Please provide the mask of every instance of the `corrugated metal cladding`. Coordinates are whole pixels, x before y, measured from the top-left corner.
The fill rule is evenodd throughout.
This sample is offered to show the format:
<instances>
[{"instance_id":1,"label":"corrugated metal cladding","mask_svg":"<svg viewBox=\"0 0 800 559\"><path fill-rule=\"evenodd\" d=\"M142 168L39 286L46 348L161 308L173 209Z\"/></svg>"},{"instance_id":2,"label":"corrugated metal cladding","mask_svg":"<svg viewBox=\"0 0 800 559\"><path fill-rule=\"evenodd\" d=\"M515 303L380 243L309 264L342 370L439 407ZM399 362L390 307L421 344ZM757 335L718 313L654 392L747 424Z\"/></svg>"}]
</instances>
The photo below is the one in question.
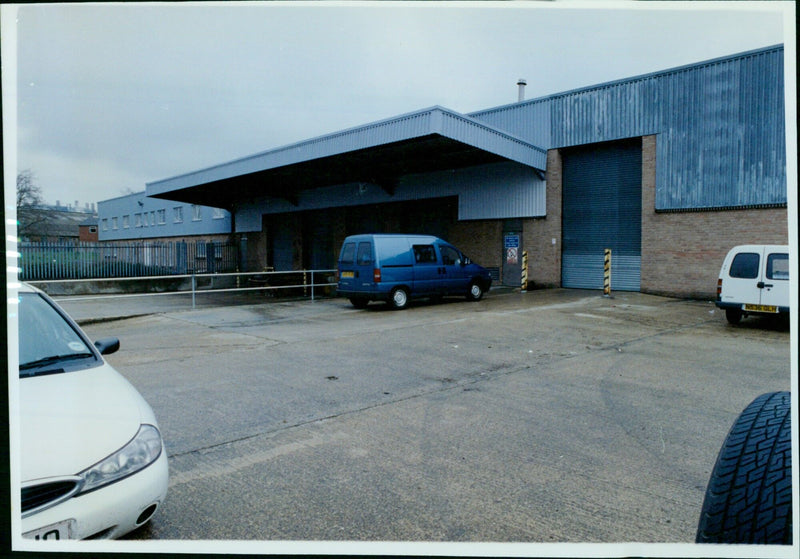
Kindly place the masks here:
<instances>
[{"instance_id":1,"label":"corrugated metal cladding","mask_svg":"<svg viewBox=\"0 0 800 559\"><path fill-rule=\"evenodd\" d=\"M656 209L665 211L781 204L787 203L783 47L777 46L578 90L471 114L475 118L548 148L561 148L653 134L657 134Z\"/></svg>"},{"instance_id":2,"label":"corrugated metal cladding","mask_svg":"<svg viewBox=\"0 0 800 559\"><path fill-rule=\"evenodd\" d=\"M717 62L665 76L660 81L663 94L669 97L673 115L657 140L657 177L656 208L661 210L775 204L787 203L783 62L783 49L774 49L727 61Z\"/></svg>"},{"instance_id":3,"label":"corrugated metal cladding","mask_svg":"<svg viewBox=\"0 0 800 559\"><path fill-rule=\"evenodd\" d=\"M641 142L611 142L567 150L563 154L562 277L563 287L599 289L604 285L604 249L612 249L612 289L626 291L640 290L641 264L641 164Z\"/></svg>"},{"instance_id":4,"label":"corrugated metal cladding","mask_svg":"<svg viewBox=\"0 0 800 559\"><path fill-rule=\"evenodd\" d=\"M550 108L549 99L541 99L522 103L510 105L470 114L469 116L503 130L537 145L548 149L553 146L551 135Z\"/></svg>"},{"instance_id":5,"label":"corrugated metal cladding","mask_svg":"<svg viewBox=\"0 0 800 559\"><path fill-rule=\"evenodd\" d=\"M497 219L512 217L542 217L546 215L546 183L528 166L512 162L504 162L454 170L403 176L392 196L376 184L364 183L354 183L303 191L298 195L297 206L283 199L265 198L241 204L237 211L236 232L260 231L261 227L261 216L265 214L289 213L338 207L357 206L455 196L459 199L458 220Z\"/></svg>"}]
</instances>

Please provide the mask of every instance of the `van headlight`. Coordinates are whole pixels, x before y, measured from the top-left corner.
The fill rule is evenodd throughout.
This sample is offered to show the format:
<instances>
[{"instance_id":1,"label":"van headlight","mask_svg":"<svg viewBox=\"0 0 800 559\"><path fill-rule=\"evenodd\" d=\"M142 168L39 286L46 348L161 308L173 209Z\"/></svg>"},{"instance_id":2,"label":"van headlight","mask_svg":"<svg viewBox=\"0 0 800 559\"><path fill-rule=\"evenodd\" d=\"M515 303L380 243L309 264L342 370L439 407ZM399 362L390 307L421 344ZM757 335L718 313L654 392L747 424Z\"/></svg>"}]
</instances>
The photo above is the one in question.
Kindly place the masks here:
<instances>
[{"instance_id":1,"label":"van headlight","mask_svg":"<svg viewBox=\"0 0 800 559\"><path fill-rule=\"evenodd\" d=\"M154 425L143 424L134 438L121 449L98 463L78 474L84 481L79 494L86 493L120 480L133 474L145 468L157 460L162 451L162 440L158 430Z\"/></svg>"}]
</instances>

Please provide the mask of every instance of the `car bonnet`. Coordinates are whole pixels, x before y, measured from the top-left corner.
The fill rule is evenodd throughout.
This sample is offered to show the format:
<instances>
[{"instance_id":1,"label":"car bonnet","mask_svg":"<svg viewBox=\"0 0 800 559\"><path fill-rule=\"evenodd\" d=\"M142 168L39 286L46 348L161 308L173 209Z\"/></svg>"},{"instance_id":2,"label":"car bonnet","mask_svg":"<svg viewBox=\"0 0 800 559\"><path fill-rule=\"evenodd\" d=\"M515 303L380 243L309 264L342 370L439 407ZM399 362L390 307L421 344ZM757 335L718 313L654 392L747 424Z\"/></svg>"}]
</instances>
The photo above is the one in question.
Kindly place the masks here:
<instances>
[{"instance_id":1,"label":"car bonnet","mask_svg":"<svg viewBox=\"0 0 800 559\"><path fill-rule=\"evenodd\" d=\"M120 449L134 437L143 422L155 423L150 408L133 386L110 366L104 365L86 370L20 379L20 450L21 480L27 481L49 477L76 474L102 460Z\"/></svg>"}]
</instances>

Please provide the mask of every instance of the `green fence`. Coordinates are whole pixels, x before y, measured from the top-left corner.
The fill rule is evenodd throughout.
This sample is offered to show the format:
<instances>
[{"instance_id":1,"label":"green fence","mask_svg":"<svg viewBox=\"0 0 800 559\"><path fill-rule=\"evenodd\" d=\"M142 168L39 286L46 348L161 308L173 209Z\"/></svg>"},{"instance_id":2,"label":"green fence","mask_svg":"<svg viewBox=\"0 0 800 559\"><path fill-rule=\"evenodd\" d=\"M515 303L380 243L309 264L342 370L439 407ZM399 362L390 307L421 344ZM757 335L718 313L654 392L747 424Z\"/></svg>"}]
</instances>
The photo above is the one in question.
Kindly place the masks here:
<instances>
[{"instance_id":1,"label":"green fence","mask_svg":"<svg viewBox=\"0 0 800 559\"><path fill-rule=\"evenodd\" d=\"M98 278L111 278L233 272L238 269L238 248L234 244L218 242L187 242L180 241L161 243L134 243L122 244L79 242L20 242L19 247L19 279L23 281Z\"/></svg>"}]
</instances>

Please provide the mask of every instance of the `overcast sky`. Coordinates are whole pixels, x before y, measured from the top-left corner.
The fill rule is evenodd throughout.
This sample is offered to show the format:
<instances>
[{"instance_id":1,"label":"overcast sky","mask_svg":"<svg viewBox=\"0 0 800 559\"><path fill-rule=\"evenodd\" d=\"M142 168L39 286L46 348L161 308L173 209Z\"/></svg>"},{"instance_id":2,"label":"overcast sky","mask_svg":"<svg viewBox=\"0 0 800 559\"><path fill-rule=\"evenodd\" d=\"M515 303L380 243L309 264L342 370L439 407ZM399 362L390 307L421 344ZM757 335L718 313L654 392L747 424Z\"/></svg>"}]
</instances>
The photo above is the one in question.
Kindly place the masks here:
<instances>
[{"instance_id":1,"label":"overcast sky","mask_svg":"<svg viewBox=\"0 0 800 559\"><path fill-rule=\"evenodd\" d=\"M517 101L517 78L527 78L527 99L781 43L794 46L793 3L739 2L724 4L535 2L434 4L401 2L381 5L368 3L160 4L96 4L3 6L3 89L14 86L7 73L17 65L17 115L16 140L18 170L32 170L47 203L90 203L145 189L144 184L327 133L435 105L466 113ZM16 53L7 43L15 37L8 25L16 29ZM12 108L4 95L4 113Z\"/></svg>"}]
</instances>

